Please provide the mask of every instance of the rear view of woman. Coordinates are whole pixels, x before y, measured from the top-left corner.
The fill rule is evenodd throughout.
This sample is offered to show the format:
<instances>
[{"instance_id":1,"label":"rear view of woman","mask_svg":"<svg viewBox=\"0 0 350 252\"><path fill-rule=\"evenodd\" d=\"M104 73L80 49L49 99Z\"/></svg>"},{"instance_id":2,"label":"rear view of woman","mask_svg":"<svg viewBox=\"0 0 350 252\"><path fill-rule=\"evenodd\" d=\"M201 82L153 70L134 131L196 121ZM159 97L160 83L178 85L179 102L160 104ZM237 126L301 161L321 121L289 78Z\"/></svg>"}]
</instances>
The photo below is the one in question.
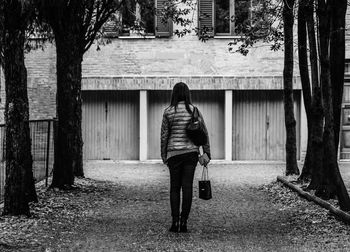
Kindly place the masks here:
<instances>
[{"instance_id":1,"label":"rear view of woman","mask_svg":"<svg viewBox=\"0 0 350 252\"><path fill-rule=\"evenodd\" d=\"M161 129L161 156L164 164L167 164L170 172L170 200L172 220L172 225L169 231L174 232L187 232L187 220L191 209L193 190L193 180L196 166L198 161L199 147L194 144L188 137L186 133L186 128L191 119L192 112L194 108L191 101L190 91L188 87L185 83L179 82L174 87L172 92L170 105L164 111ZM205 165L210 161L210 152L209 139L206 127L205 130L207 137L207 142L203 147ZM182 189L182 206L180 215L180 199ZM203 119L202 115L199 113L201 118Z\"/></svg>"}]
</instances>

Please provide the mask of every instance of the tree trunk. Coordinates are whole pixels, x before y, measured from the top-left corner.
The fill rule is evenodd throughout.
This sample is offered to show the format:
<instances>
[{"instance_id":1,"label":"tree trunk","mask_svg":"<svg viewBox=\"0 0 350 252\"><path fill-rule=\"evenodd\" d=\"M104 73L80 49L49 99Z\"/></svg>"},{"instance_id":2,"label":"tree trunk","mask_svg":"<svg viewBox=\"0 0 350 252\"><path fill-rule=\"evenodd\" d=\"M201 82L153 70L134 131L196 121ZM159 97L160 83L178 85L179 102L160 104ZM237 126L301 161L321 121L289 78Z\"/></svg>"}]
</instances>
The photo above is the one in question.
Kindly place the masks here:
<instances>
[{"instance_id":1,"label":"tree trunk","mask_svg":"<svg viewBox=\"0 0 350 252\"><path fill-rule=\"evenodd\" d=\"M321 0L319 3L319 30L323 32L320 34L320 51L321 73L321 77L322 95L324 103L324 108L325 120L323 141L324 147L324 154L322 178L321 183L317 188L315 194L325 199L333 197L336 193L339 203L341 210L350 210L350 199L340 174L337 159L337 153L335 144L334 123L333 98L333 89L331 83L331 73L329 48L330 42L330 34L334 33L332 22L336 18L332 15L336 12L332 10L338 6L332 1L327 1Z\"/></svg>"},{"instance_id":2,"label":"tree trunk","mask_svg":"<svg viewBox=\"0 0 350 252\"><path fill-rule=\"evenodd\" d=\"M293 84L293 29L294 17L293 12L294 4L294 0L284 0L283 16L284 26L284 35L285 47L283 79L284 79L284 103L285 117L286 135L287 133L286 142L286 175L299 175L299 172L297 164L296 154L297 150L296 145L296 122L294 114Z\"/></svg>"},{"instance_id":3,"label":"tree trunk","mask_svg":"<svg viewBox=\"0 0 350 252\"><path fill-rule=\"evenodd\" d=\"M312 190L317 188L317 187L321 182L322 178L323 166L323 130L324 120L322 99L321 88L316 86L313 91L312 102L312 116L311 121L312 119L311 148L310 156L312 169L311 181L308 187L308 189Z\"/></svg>"},{"instance_id":4,"label":"tree trunk","mask_svg":"<svg viewBox=\"0 0 350 252\"><path fill-rule=\"evenodd\" d=\"M306 154L302 171L299 180L304 181L308 181L311 179L312 169L311 160L312 140L311 142L312 136L312 102L309 72L307 56L307 40L306 17L306 10L307 0L299 0L298 17L298 45L299 67L300 75L301 77L302 91L304 102L304 106L306 113L307 121L308 137Z\"/></svg>"},{"instance_id":5,"label":"tree trunk","mask_svg":"<svg viewBox=\"0 0 350 252\"><path fill-rule=\"evenodd\" d=\"M308 130L307 128L308 135L307 144L306 153L302 170L301 174L298 179L298 181L309 182L311 181L312 167L313 169L312 162L312 153L311 155L312 149L312 126L309 125L313 122L310 120L308 120L307 125Z\"/></svg>"},{"instance_id":6,"label":"tree trunk","mask_svg":"<svg viewBox=\"0 0 350 252\"><path fill-rule=\"evenodd\" d=\"M29 126L29 106L27 92L27 73L24 62L24 52L25 32L26 24L23 20L22 13L22 6L20 1L7 1L4 10L4 28L2 36L4 59L5 86L6 92L5 117L5 154L6 172L5 193L3 214L15 215L30 214L28 202L33 201L37 201L37 196L35 190L32 168L31 144Z\"/></svg>"},{"instance_id":7,"label":"tree trunk","mask_svg":"<svg viewBox=\"0 0 350 252\"><path fill-rule=\"evenodd\" d=\"M54 174L52 187L69 188L74 184L74 176L84 177L83 166L83 147L81 123L82 118L81 81L83 53L88 50L99 33L100 29L110 16L126 4L126 1L120 1L108 0L106 1L34 1L37 8L44 21L50 24L55 36L57 59L57 119L58 117L56 150L54 160Z\"/></svg>"},{"instance_id":8,"label":"tree trunk","mask_svg":"<svg viewBox=\"0 0 350 252\"><path fill-rule=\"evenodd\" d=\"M312 84L312 88L311 115L308 120L310 120L311 124L311 132L309 137L311 142L311 146L310 155L312 170L311 171L311 181L307 189L315 189L320 182L322 177L323 158L323 134L324 116L322 98L322 94L319 79L319 69L316 36L314 14L314 0L308 0L305 8L307 27L308 36L309 40L309 53L311 69Z\"/></svg>"},{"instance_id":9,"label":"tree trunk","mask_svg":"<svg viewBox=\"0 0 350 252\"><path fill-rule=\"evenodd\" d=\"M333 18L332 23L332 30L330 38L330 59L332 63L331 66L331 77L333 100L334 126L334 138L336 151L336 155L338 152L339 138L341 119L341 109L343 94L344 79L345 59L345 25L347 5L347 0L337 0L335 4L333 1L334 6L332 10L332 14Z\"/></svg>"},{"instance_id":10,"label":"tree trunk","mask_svg":"<svg viewBox=\"0 0 350 252\"><path fill-rule=\"evenodd\" d=\"M325 125L323 141L324 147L323 173L322 182L314 194L325 199L333 198L336 194L338 199L340 208L343 210L348 211L350 210L350 199L347 190L341 177L338 165L335 145L334 136L334 132L332 104L332 89L330 83L330 71L328 71L322 79L323 89L323 94L325 106ZM323 78L327 78L324 83Z\"/></svg>"},{"instance_id":11,"label":"tree trunk","mask_svg":"<svg viewBox=\"0 0 350 252\"><path fill-rule=\"evenodd\" d=\"M82 62L83 52L80 47L78 35L71 31L66 31L66 33L59 35L55 34L56 41L57 61L57 116L58 120L57 135L57 139L55 148L54 169L52 187L56 187L62 189L70 189L74 183L74 173L83 177L82 156L82 143L81 122L82 116L81 103L82 105L81 96Z\"/></svg>"}]
</instances>

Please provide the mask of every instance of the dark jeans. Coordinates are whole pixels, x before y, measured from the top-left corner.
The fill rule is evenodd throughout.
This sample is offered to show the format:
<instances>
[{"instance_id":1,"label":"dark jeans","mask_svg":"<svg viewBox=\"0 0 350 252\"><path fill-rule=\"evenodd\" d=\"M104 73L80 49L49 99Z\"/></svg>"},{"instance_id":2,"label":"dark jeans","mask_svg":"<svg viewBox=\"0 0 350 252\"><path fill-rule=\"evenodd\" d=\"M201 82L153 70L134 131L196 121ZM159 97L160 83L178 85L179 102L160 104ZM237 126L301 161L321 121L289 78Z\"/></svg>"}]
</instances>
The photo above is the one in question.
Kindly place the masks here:
<instances>
[{"instance_id":1,"label":"dark jeans","mask_svg":"<svg viewBox=\"0 0 350 252\"><path fill-rule=\"evenodd\" d=\"M191 152L171 157L168 161L168 165L170 172L170 198L172 217L177 219L180 215L179 211L180 209L180 192L182 188L182 205L181 218L186 221L190 212L192 202L193 188L193 182L195 170L198 160L198 152Z\"/></svg>"}]
</instances>

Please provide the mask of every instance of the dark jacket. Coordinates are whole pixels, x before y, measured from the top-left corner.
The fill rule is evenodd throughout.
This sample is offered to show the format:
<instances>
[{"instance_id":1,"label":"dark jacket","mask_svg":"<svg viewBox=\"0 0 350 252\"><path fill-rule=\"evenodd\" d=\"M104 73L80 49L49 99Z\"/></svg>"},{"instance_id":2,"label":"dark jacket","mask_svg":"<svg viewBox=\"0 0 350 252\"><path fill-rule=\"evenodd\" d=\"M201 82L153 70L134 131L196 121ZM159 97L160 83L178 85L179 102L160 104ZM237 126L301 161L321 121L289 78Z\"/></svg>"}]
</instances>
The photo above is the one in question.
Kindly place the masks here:
<instances>
[{"instance_id":1,"label":"dark jacket","mask_svg":"<svg viewBox=\"0 0 350 252\"><path fill-rule=\"evenodd\" d=\"M198 148L187 136L186 132L186 128L191 119L191 115L186 109L184 102L179 102L176 109L176 113L174 107L167 107L164 111L161 129L161 156L164 163L172 156L178 155L190 152L199 152ZM210 149L208 132L204 123L206 133L208 141L206 145L203 146L203 151L210 157ZM199 112L201 118L203 119L203 115ZM190 105L191 110L193 111L193 106Z\"/></svg>"}]
</instances>

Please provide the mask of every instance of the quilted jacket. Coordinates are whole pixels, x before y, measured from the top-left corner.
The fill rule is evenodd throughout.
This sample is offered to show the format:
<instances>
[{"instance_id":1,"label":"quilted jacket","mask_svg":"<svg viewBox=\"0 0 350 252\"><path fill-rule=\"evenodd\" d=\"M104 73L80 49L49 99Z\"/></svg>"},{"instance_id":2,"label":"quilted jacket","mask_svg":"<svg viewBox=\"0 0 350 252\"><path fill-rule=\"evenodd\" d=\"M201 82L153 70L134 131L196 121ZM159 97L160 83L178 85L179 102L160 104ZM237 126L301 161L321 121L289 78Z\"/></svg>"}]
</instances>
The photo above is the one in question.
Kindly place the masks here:
<instances>
[{"instance_id":1,"label":"quilted jacket","mask_svg":"<svg viewBox=\"0 0 350 252\"><path fill-rule=\"evenodd\" d=\"M175 107L167 107L164 111L161 129L161 156L164 163L166 163L169 158L173 156L182 154L190 152L198 152L199 148L187 137L186 131L186 127L190 121L191 115L186 109L184 102L179 102L175 113ZM206 145L203 146L203 150L211 159L210 153L209 136L204 122L204 124L206 133L208 141ZM201 118L203 119L203 115L199 112ZM192 111L194 106L190 105Z\"/></svg>"}]
</instances>

